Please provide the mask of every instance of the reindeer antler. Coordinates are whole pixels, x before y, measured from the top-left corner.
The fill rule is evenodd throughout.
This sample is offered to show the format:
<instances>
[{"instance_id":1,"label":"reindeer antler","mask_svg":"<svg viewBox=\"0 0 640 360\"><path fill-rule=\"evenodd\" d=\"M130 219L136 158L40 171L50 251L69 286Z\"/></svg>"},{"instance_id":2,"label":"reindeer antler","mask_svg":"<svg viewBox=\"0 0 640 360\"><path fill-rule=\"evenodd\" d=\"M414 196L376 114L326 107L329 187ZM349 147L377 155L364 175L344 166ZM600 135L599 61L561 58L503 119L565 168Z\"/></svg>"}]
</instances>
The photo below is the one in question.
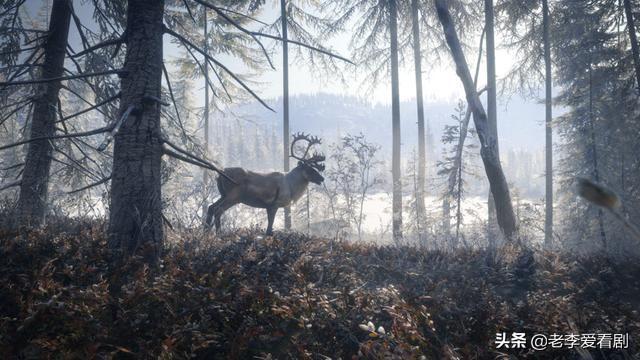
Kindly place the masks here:
<instances>
[{"instance_id":1,"label":"reindeer antler","mask_svg":"<svg viewBox=\"0 0 640 360\"><path fill-rule=\"evenodd\" d=\"M320 138L313 136L308 135L302 132L293 134L293 140L291 144L291 154L290 156L298 160L303 161L309 161L306 157L309 151L313 145L321 144ZM300 157L296 155L294 149L295 149L295 145L299 140L304 140L307 142L307 146L305 150L303 155Z\"/></svg>"},{"instance_id":2,"label":"reindeer antler","mask_svg":"<svg viewBox=\"0 0 640 360\"><path fill-rule=\"evenodd\" d=\"M324 171L325 169L325 165L320 163L325 161L325 159L326 159L324 155L316 152L314 152L313 156L306 161L310 164L309 165L315 168L319 171Z\"/></svg>"},{"instance_id":3,"label":"reindeer antler","mask_svg":"<svg viewBox=\"0 0 640 360\"><path fill-rule=\"evenodd\" d=\"M308 153L312 146L321 144L321 139L316 136L311 136L302 132L293 134L293 139L290 150L291 154L290 156L311 166L315 168L320 171L324 171L324 165L319 163L325 160L325 156L316 152L315 151L313 157L307 158ZM307 141L307 146L302 156L297 156L294 151L296 143L301 140Z\"/></svg>"}]
</instances>

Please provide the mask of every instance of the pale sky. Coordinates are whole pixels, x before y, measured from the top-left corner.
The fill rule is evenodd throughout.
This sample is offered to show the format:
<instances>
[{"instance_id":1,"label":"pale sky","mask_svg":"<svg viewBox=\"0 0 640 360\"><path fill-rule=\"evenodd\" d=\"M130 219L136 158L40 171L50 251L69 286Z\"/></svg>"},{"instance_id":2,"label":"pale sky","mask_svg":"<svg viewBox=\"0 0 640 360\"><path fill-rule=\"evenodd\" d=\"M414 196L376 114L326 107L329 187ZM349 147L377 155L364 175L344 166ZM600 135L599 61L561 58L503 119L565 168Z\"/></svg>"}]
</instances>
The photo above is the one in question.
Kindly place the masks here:
<instances>
[{"instance_id":1,"label":"pale sky","mask_svg":"<svg viewBox=\"0 0 640 360\"><path fill-rule=\"evenodd\" d=\"M324 92L357 96L373 102L390 103L390 92L389 78L383 83L377 84L372 93L364 92L365 87L361 86L364 76L360 73L355 77L348 72L344 73L348 80L346 86L338 80L339 76L325 78L311 68L298 63L290 56L290 70L289 83L291 95ZM454 100L465 96L463 90L450 59L445 57L443 63L429 67L429 59L423 59L423 74L424 94L425 102ZM268 69L257 78L263 85L258 89L260 95L264 98L275 98L282 95L282 72L281 47L278 43L275 47L276 51L272 59L276 67L276 71ZM407 100L415 98L415 80L414 76L412 54L408 54L407 66L400 68L400 94L401 100ZM336 37L325 45L341 55L350 58L350 53L348 46L351 34L347 32ZM507 51L503 49L497 49L497 78L504 76L509 70L513 64L513 56ZM278 16L279 7L267 4L259 18L264 21L270 22ZM47 9L52 0L28 0L27 4L30 12L35 14L36 9ZM180 55L176 47L170 43L170 37L165 35L165 61ZM83 13L80 18L87 19L91 17L91 8L82 1L75 0L76 10ZM229 57L224 57L220 59L230 68L239 70L237 61ZM467 59L473 73L477 54L474 48L472 53L466 53ZM485 78L486 64L482 62L478 87L482 88L486 82ZM75 29L72 25L71 30L72 42L78 38ZM500 34L496 32L496 42L500 44ZM204 99L203 94L194 94L197 99ZM474 39L469 43L476 44L478 40ZM196 86L199 91L204 87ZM91 28L90 23L85 24ZM293 48L297 45L289 45Z\"/></svg>"},{"instance_id":2,"label":"pale sky","mask_svg":"<svg viewBox=\"0 0 640 360\"><path fill-rule=\"evenodd\" d=\"M325 78L308 66L294 62L290 54L289 86L291 95L300 94L311 94L319 92L325 92L356 96L367 99L372 102L390 103L391 88L389 79L377 85L372 93L364 93L365 86L361 86L365 77L360 70L356 76L351 75L348 71L343 74L348 78L346 86L339 81L340 76ZM454 101L464 96L463 89L450 58L444 57L442 63L429 67L429 59L423 59L423 89L425 102L446 101ZM266 84L261 93L265 98L274 98L282 95L282 68L281 47L278 43L273 59L276 70L268 70L258 78ZM413 67L413 54L409 53L405 66L400 68L400 100L409 100L415 98L415 77ZM513 63L513 56L506 49L496 49L496 70L498 79L507 74ZM348 46L351 34L347 32L338 36L324 45L335 50L335 52L348 58L350 57L350 50ZM262 18L269 22L276 16L279 9L266 6ZM474 48L472 53L466 53L467 61L473 74L478 50ZM478 88L482 88L486 83L486 64L483 59L480 71ZM496 37L497 44L500 44L501 37L497 32ZM477 44L479 39L474 39L468 43ZM346 68L355 70L354 66L346 66ZM429 50L422 45L425 52ZM297 45L290 45L291 49Z\"/></svg>"}]
</instances>

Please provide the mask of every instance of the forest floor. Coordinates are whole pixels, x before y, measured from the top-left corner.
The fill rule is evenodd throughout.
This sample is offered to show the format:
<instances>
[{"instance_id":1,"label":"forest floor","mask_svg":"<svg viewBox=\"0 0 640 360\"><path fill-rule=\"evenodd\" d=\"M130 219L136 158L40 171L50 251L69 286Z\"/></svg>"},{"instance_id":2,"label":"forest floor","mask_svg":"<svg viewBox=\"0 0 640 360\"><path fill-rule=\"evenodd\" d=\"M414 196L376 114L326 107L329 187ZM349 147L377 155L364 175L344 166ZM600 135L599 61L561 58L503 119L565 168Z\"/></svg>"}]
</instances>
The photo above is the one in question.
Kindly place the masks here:
<instances>
[{"instance_id":1,"label":"forest floor","mask_svg":"<svg viewBox=\"0 0 640 360\"><path fill-rule=\"evenodd\" d=\"M126 358L341 359L362 358L382 359L501 358L586 358L637 359L640 355L640 263L637 258L613 262L604 257L581 258L509 247L494 254L482 250L426 251L413 247L379 246L338 242L291 233L278 233L270 238L248 230L217 237L193 234L171 235L159 267L151 269L135 261L110 271L103 226L92 224L73 226L66 224L20 236L1 234L0 261L0 358ZM527 342L524 349L496 347L497 332L533 334L629 334L628 348L616 350L555 348L535 352ZM114 274L132 274L119 289L108 285Z\"/></svg>"}]
</instances>

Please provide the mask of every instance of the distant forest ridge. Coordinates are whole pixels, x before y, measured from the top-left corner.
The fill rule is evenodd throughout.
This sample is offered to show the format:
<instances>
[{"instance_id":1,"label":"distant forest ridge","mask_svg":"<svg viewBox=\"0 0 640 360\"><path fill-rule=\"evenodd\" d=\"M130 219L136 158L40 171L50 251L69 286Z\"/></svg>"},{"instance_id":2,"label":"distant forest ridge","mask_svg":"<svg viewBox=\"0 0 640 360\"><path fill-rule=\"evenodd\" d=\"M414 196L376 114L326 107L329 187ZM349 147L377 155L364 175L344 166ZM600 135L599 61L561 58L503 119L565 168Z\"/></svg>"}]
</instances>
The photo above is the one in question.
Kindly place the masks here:
<instances>
[{"instance_id":1,"label":"distant forest ridge","mask_svg":"<svg viewBox=\"0 0 640 360\"><path fill-rule=\"evenodd\" d=\"M291 96L290 105L291 128L295 131L304 131L331 136L338 134L363 132L369 140L380 144L385 152L391 145L389 134L391 130L391 104L373 103L359 97L326 93L300 94ZM504 149L535 151L542 149L544 145L544 105L518 96L514 96L509 99L498 100L498 121L500 144ZM433 140L439 146L444 126L454 124L451 118L458 101L442 101L430 102L425 102L425 117L428 121ZM251 121L263 124L274 125L281 130L281 121L282 97L268 101L277 112L269 111L256 102L237 105L233 107L235 115L240 115ZM410 152L412 146L417 145L416 129L417 125L416 103L413 99L401 102L402 140L404 151Z\"/></svg>"},{"instance_id":2,"label":"distant forest ridge","mask_svg":"<svg viewBox=\"0 0 640 360\"><path fill-rule=\"evenodd\" d=\"M303 131L322 137L327 145L334 143L342 136L362 132L369 141L381 146L382 160L390 161L391 147L391 104L373 103L359 97L326 93L292 95L290 102L291 132ZM544 193L544 105L515 96L508 101L498 102L498 121L501 156L508 181L516 187L522 196L533 198L542 198ZM263 170L281 169L281 143L282 123L279 111L282 107L282 97L268 101L277 112L269 111L256 102L233 105L233 115L216 116L217 125L212 126L211 138L218 141L217 147L225 166L253 166ZM428 171L433 182L438 183L436 164L443 158L444 147L441 140L445 127L457 124L453 117L457 102L438 101L425 104L425 112L428 123L427 142ZM417 146L417 120L415 99L401 102L402 142L403 160L410 161ZM252 161L251 153L257 151L255 146L250 144L232 144L234 137L226 136L238 132L252 136L260 132L266 143L273 143L273 161ZM468 179L470 194L479 194L487 192L488 184L483 176ZM471 161L477 164L478 175L482 173L479 156ZM470 142L477 143L475 136Z\"/></svg>"}]
</instances>

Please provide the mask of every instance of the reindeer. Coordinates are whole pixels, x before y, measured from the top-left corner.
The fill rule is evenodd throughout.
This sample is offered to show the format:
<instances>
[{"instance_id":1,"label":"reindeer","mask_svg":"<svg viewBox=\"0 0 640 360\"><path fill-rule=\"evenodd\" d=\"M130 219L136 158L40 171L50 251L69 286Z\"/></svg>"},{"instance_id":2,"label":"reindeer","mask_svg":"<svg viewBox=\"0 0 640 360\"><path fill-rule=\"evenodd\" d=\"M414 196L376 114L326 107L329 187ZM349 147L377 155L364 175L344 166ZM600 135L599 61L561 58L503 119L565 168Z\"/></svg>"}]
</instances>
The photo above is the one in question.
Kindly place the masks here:
<instances>
[{"instance_id":1,"label":"reindeer","mask_svg":"<svg viewBox=\"0 0 640 360\"><path fill-rule=\"evenodd\" d=\"M313 156L307 157L310 149L315 145L321 144L321 140L317 137L312 137L303 133L293 134L293 139L290 149L290 157L298 160L297 166L287 173L275 172L263 174L250 171L236 167L223 169L225 176L217 177L217 186L221 195L219 199L208 207L206 222L207 229L211 227L211 220L215 217L215 227L218 232L221 226L220 219L225 211L235 205L240 203L257 208L263 208L267 210L268 224L266 234L272 236L273 224L278 208L286 207L300 198L306 190L309 182L320 185L324 181L324 177L320 174L325 168L323 163L325 156L314 151ZM300 141L305 141L307 145L301 157L295 154L295 145Z\"/></svg>"}]
</instances>

